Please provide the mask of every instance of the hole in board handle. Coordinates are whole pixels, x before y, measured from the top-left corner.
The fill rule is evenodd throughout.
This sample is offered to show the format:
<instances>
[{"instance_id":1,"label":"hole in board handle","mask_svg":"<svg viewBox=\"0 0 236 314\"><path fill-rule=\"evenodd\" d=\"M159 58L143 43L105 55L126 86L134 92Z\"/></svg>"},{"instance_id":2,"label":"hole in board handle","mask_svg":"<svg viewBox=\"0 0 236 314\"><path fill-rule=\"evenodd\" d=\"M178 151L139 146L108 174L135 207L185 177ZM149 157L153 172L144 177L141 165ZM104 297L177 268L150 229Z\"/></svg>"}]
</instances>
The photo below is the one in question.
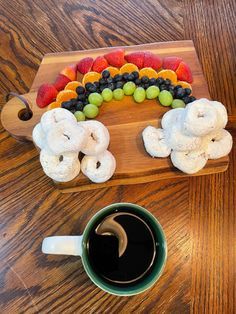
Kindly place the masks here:
<instances>
[{"instance_id":1,"label":"hole in board handle","mask_svg":"<svg viewBox=\"0 0 236 314\"><path fill-rule=\"evenodd\" d=\"M32 109L31 111L28 101L23 97L23 96L13 92L10 92L6 97L6 101L8 101L10 97L11 96L12 96L16 97L22 101L26 108L22 109L18 112L18 118L23 121L27 121L31 119L33 115Z\"/></svg>"}]
</instances>

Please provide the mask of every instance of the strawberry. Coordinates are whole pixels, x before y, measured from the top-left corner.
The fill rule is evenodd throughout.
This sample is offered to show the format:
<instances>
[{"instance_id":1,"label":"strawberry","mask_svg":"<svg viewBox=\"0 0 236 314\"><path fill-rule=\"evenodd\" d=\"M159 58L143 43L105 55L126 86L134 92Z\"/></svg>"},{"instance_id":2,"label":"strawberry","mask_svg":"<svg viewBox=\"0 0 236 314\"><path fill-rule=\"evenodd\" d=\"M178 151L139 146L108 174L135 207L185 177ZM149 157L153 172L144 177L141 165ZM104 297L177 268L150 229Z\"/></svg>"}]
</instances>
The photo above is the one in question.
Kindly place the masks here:
<instances>
[{"instance_id":1,"label":"strawberry","mask_svg":"<svg viewBox=\"0 0 236 314\"><path fill-rule=\"evenodd\" d=\"M66 67L59 73L67 77L72 81L76 80L76 68L78 68L74 65L71 65Z\"/></svg>"},{"instance_id":2,"label":"strawberry","mask_svg":"<svg viewBox=\"0 0 236 314\"><path fill-rule=\"evenodd\" d=\"M139 68L143 68L144 58L144 52L135 52L125 55L125 59L128 63L132 63L136 65Z\"/></svg>"},{"instance_id":3,"label":"strawberry","mask_svg":"<svg viewBox=\"0 0 236 314\"><path fill-rule=\"evenodd\" d=\"M118 49L104 55L105 59L108 61L109 65L120 68L125 63L124 54L124 49Z\"/></svg>"},{"instance_id":4,"label":"strawberry","mask_svg":"<svg viewBox=\"0 0 236 314\"><path fill-rule=\"evenodd\" d=\"M155 70L157 70L161 68L162 64L162 59L158 56L150 52L145 52L144 55L144 60L143 65L144 69L146 67L150 67L154 69Z\"/></svg>"},{"instance_id":5,"label":"strawberry","mask_svg":"<svg viewBox=\"0 0 236 314\"><path fill-rule=\"evenodd\" d=\"M177 69L179 65L182 60L182 58L176 57L165 57L163 60L163 66L162 64L163 69L169 69L175 71L177 70L175 69Z\"/></svg>"},{"instance_id":6,"label":"strawberry","mask_svg":"<svg viewBox=\"0 0 236 314\"><path fill-rule=\"evenodd\" d=\"M62 74L59 74L57 77L57 78L54 84L53 84L58 91L59 91L63 90L68 83L72 81L69 78Z\"/></svg>"},{"instance_id":7,"label":"strawberry","mask_svg":"<svg viewBox=\"0 0 236 314\"><path fill-rule=\"evenodd\" d=\"M98 56L94 61L92 68L93 71L101 73L102 71L108 67L108 63L106 59L102 56Z\"/></svg>"},{"instance_id":8,"label":"strawberry","mask_svg":"<svg viewBox=\"0 0 236 314\"><path fill-rule=\"evenodd\" d=\"M82 59L78 62L77 67L77 69L80 73L85 74L91 70L93 63L93 58L89 57L87 57Z\"/></svg>"},{"instance_id":9,"label":"strawberry","mask_svg":"<svg viewBox=\"0 0 236 314\"><path fill-rule=\"evenodd\" d=\"M185 81L189 83L192 83L193 80L192 75L190 68L186 63L182 61L179 65L176 71L177 76L178 80L183 81Z\"/></svg>"},{"instance_id":10,"label":"strawberry","mask_svg":"<svg viewBox=\"0 0 236 314\"><path fill-rule=\"evenodd\" d=\"M38 106L38 107L43 108L45 107L55 100L58 93L57 89L51 84L43 84L39 87L37 95L36 102Z\"/></svg>"}]
</instances>

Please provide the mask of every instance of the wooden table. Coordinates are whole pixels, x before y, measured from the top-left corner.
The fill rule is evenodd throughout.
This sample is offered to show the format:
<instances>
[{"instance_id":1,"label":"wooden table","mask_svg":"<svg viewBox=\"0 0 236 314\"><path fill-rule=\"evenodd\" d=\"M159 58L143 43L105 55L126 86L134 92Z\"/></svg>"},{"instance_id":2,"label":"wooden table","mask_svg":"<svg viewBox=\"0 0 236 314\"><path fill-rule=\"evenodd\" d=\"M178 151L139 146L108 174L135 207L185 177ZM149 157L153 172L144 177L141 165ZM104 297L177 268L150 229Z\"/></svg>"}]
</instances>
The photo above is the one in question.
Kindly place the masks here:
<instances>
[{"instance_id":1,"label":"wooden table","mask_svg":"<svg viewBox=\"0 0 236 314\"><path fill-rule=\"evenodd\" d=\"M235 313L235 215L236 201L235 182L236 148L231 152L229 169L225 173L201 177L161 181L143 185L114 187L95 191L61 195L52 185L50 179L44 175L38 160L38 154L32 143L19 143L0 128L0 186L1 192L0 205L0 313L185 313ZM230 117L229 126L235 139L236 122L235 89L235 5L233 0L203 1L174 0L150 1L112 1L38 0L34 5L32 1L0 0L0 103L4 105L4 95L9 91L16 91L22 94L29 90L43 55L48 52L52 52L175 40L192 39L196 47L209 87L212 98L221 101L227 106ZM41 243L44 237L49 235L80 234L91 216L101 208L111 203L123 201L137 203L147 208L159 219L166 233L168 244L168 260L163 276L150 290L140 295L131 297L116 297L103 292L91 283L84 272L80 259L74 257L56 256L46 256L41 253Z\"/></svg>"}]
</instances>

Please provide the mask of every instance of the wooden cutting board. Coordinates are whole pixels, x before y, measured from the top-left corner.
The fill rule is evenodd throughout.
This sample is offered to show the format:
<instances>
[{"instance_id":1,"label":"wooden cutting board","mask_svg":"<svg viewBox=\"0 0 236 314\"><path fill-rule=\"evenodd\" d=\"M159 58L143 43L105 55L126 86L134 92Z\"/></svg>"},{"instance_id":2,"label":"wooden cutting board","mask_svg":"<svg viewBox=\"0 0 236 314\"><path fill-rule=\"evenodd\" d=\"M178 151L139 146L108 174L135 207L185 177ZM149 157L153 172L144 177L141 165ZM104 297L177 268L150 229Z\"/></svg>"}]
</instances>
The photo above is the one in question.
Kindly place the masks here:
<instances>
[{"instance_id":1,"label":"wooden cutting board","mask_svg":"<svg viewBox=\"0 0 236 314\"><path fill-rule=\"evenodd\" d=\"M88 190L117 185L121 185L142 183L169 178L189 176L174 168L169 158L151 158L146 152L144 148L141 136L142 131L147 125L160 126L160 121L164 113L170 109L159 105L155 100L146 100L140 104L135 103L132 98L126 96L123 101L113 101L103 104L97 119L103 123L108 127L111 137L109 149L114 155L117 163L117 167L114 175L109 181L102 184L94 184L82 174L70 182L64 183L53 182L63 192L68 192ZM116 48L114 47L81 51L47 54L43 59L29 93L24 95L29 101L34 116L28 121L21 121L18 116L20 110L24 107L18 99L13 98L4 106L1 116L2 123L5 129L14 137L21 140L32 140L31 136L33 127L39 122L41 115L47 110L38 108L35 102L38 87L43 83L53 83L59 72L67 65L76 63L81 59L87 56L96 57ZM175 56L182 57L184 61L188 63L192 71L194 81L192 85L193 89L193 95L197 98L205 97L210 98L208 88L192 41L178 41L174 42L166 42L124 47L126 53L137 51L150 51L162 57L169 56ZM228 156L217 160L208 160L206 167L195 175L203 175L225 171L228 166ZM78 79L81 80L82 76L78 75Z\"/></svg>"}]
</instances>

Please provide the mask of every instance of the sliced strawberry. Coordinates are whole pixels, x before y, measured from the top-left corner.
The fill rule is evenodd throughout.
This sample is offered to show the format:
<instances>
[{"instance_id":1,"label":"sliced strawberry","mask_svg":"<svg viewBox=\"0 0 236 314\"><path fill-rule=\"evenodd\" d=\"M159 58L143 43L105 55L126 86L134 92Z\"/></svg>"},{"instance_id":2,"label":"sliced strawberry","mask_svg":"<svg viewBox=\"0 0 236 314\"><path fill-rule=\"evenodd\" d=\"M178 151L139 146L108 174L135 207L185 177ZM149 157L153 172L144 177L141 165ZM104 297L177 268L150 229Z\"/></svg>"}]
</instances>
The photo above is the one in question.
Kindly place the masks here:
<instances>
[{"instance_id":1,"label":"sliced strawberry","mask_svg":"<svg viewBox=\"0 0 236 314\"><path fill-rule=\"evenodd\" d=\"M91 69L93 64L93 58L89 57L86 57L79 61L77 65L77 69L80 73L84 74L88 73Z\"/></svg>"},{"instance_id":2,"label":"sliced strawberry","mask_svg":"<svg viewBox=\"0 0 236 314\"><path fill-rule=\"evenodd\" d=\"M132 63L136 65L139 68L143 68L144 58L144 52L135 52L125 55L125 59L128 63Z\"/></svg>"},{"instance_id":3,"label":"sliced strawberry","mask_svg":"<svg viewBox=\"0 0 236 314\"><path fill-rule=\"evenodd\" d=\"M54 84L53 84L58 91L59 91L63 90L68 83L72 81L69 78L62 74L59 74L57 77L57 78Z\"/></svg>"},{"instance_id":4,"label":"sliced strawberry","mask_svg":"<svg viewBox=\"0 0 236 314\"><path fill-rule=\"evenodd\" d=\"M183 61L182 58L176 57L165 57L163 60L163 66L162 64L163 69L169 69L175 71L178 67L181 61Z\"/></svg>"},{"instance_id":5,"label":"sliced strawberry","mask_svg":"<svg viewBox=\"0 0 236 314\"><path fill-rule=\"evenodd\" d=\"M104 55L109 64L109 65L120 68L125 63L124 54L124 49L118 49Z\"/></svg>"},{"instance_id":6,"label":"sliced strawberry","mask_svg":"<svg viewBox=\"0 0 236 314\"><path fill-rule=\"evenodd\" d=\"M37 95L36 102L38 106L38 107L43 108L45 107L55 100L58 93L57 89L51 84L43 84L39 87Z\"/></svg>"},{"instance_id":7,"label":"sliced strawberry","mask_svg":"<svg viewBox=\"0 0 236 314\"><path fill-rule=\"evenodd\" d=\"M157 70L161 68L162 64L162 59L158 56L150 52L145 52L144 55L144 60L143 65L144 69L146 67L150 67L154 69L155 70Z\"/></svg>"},{"instance_id":8,"label":"sliced strawberry","mask_svg":"<svg viewBox=\"0 0 236 314\"><path fill-rule=\"evenodd\" d=\"M97 57L94 61L92 68L93 71L101 73L104 69L108 67L108 63L106 59L102 56L98 56L100 57Z\"/></svg>"},{"instance_id":9,"label":"sliced strawberry","mask_svg":"<svg viewBox=\"0 0 236 314\"><path fill-rule=\"evenodd\" d=\"M176 71L177 76L178 80L183 81L185 81L189 83L192 83L193 80L191 71L189 66L184 62L180 62L180 63Z\"/></svg>"},{"instance_id":10,"label":"sliced strawberry","mask_svg":"<svg viewBox=\"0 0 236 314\"><path fill-rule=\"evenodd\" d=\"M59 73L67 77L72 81L76 80L76 76L77 72L76 73L77 66L75 65L71 65L66 67Z\"/></svg>"}]
</instances>

